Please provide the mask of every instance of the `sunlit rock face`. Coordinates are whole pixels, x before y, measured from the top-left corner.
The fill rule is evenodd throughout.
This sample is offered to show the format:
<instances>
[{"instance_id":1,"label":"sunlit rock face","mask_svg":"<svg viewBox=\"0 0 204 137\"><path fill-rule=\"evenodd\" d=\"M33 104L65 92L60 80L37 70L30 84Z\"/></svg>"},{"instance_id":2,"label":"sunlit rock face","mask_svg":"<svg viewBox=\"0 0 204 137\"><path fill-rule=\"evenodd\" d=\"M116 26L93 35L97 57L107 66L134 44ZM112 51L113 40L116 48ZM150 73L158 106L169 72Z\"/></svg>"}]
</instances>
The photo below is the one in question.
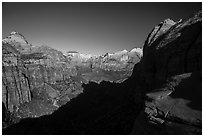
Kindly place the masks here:
<instances>
[{"instance_id":1,"label":"sunlit rock face","mask_svg":"<svg viewBox=\"0 0 204 137\"><path fill-rule=\"evenodd\" d=\"M134 65L134 64L139 62L141 57L142 56L140 51L135 50L136 48L134 48L133 50L129 51L125 50L121 51L111 54L109 53L105 54L102 60L103 60L104 64L102 64L102 67L107 67L112 65L114 68L114 65L116 65L115 69L120 69L118 70L122 69L121 70L125 68L132 69ZM138 49L139 49L141 48L137 48Z\"/></svg>"},{"instance_id":2,"label":"sunlit rock face","mask_svg":"<svg viewBox=\"0 0 204 137\"><path fill-rule=\"evenodd\" d=\"M176 22L169 19L164 21L154 28L147 38L144 47L144 55L141 61L140 70L140 78L143 80L144 86L142 90L146 97L144 104L144 109L136 119L134 128L131 134L202 134L202 58L202 13L199 12L192 17Z\"/></svg>"},{"instance_id":3,"label":"sunlit rock face","mask_svg":"<svg viewBox=\"0 0 204 137\"><path fill-rule=\"evenodd\" d=\"M131 56L132 62L128 62L129 60L128 52L120 54L117 53L113 62L109 62L110 58L106 58L103 56L99 56L87 55L75 52L66 54L51 48L45 45L39 46L34 46L28 43L24 36L14 30L9 36L2 40L2 96L3 94L2 100L5 107L5 117L3 119L3 127L7 127L7 126L17 122L21 119L29 117L38 117L51 114L61 106L65 104L83 92L82 84L91 81L99 83L102 81L121 82L129 77L131 74L134 64L138 62L137 52L131 52ZM119 67L122 63L123 67Z\"/></svg>"},{"instance_id":4,"label":"sunlit rock face","mask_svg":"<svg viewBox=\"0 0 204 137\"><path fill-rule=\"evenodd\" d=\"M20 45L24 45L28 44L28 43L24 36L21 34L15 31L11 32L9 36L3 39L2 42L7 43L13 44L18 43L22 44Z\"/></svg>"},{"instance_id":5,"label":"sunlit rock face","mask_svg":"<svg viewBox=\"0 0 204 137\"><path fill-rule=\"evenodd\" d=\"M167 19L165 20L153 28L152 32L150 33L145 43L145 47L148 46L150 46L158 37L162 35L167 31L174 25L177 23L175 22L174 21L170 19Z\"/></svg>"},{"instance_id":6,"label":"sunlit rock face","mask_svg":"<svg viewBox=\"0 0 204 137\"><path fill-rule=\"evenodd\" d=\"M72 63L75 63L75 65L88 66L86 67L90 66L93 68L99 68L107 70L120 71L132 71L134 64L138 63L140 60L142 56L142 50L139 48L135 48L130 51L125 50L116 52L117 53L107 53L104 55L97 56L95 55L87 54L83 54L76 52L72 51L68 52L65 54L68 59L72 61Z\"/></svg>"},{"instance_id":7,"label":"sunlit rock face","mask_svg":"<svg viewBox=\"0 0 204 137\"><path fill-rule=\"evenodd\" d=\"M7 42L3 39L2 48L2 76L3 83L2 86L2 100L6 108L7 113L6 117L3 121L3 127L16 122L21 118L30 117L38 117L42 115L49 114L58 108L58 101L62 103L59 103L62 105L68 101L69 101L72 95L70 88L77 88L80 90L76 90L74 94L82 93L81 83L74 84L75 82L69 77L78 75L75 68L70 68L68 63L65 57L62 53L56 50L50 48L46 46L36 47L31 46L27 43L23 43L23 40L19 42L21 47L24 46L24 49L16 47L16 43L11 41ZM61 87L55 87L62 80ZM11 34L14 38L13 34L18 36L18 33L12 33ZM61 97L63 93L63 100L62 102ZM70 86L71 82L73 84Z\"/></svg>"},{"instance_id":8,"label":"sunlit rock face","mask_svg":"<svg viewBox=\"0 0 204 137\"><path fill-rule=\"evenodd\" d=\"M20 52L22 53L26 52L25 53L30 51L32 45L28 43L25 37L21 34L15 31L14 31L10 33L10 35L2 40L3 43L12 45L13 46Z\"/></svg>"},{"instance_id":9,"label":"sunlit rock face","mask_svg":"<svg viewBox=\"0 0 204 137\"><path fill-rule=\"evenodd\" d=\"M138 63L141 59L142 55L142 49L138 48L135 48L130 51L125 50L116 52L117 53L107 53L104 55L99 55L99 56L87 54L82 54L75 51L70 51L65 54L66 58L70 61L70 66L75 66L77 70L77 73L82 75L83 78L89 80L87 81L91 81L99 83L102 81L120 82L124 81L127 77L123 78L125 76L131 76L134 65Z\"/></svg>"}]
</instances>

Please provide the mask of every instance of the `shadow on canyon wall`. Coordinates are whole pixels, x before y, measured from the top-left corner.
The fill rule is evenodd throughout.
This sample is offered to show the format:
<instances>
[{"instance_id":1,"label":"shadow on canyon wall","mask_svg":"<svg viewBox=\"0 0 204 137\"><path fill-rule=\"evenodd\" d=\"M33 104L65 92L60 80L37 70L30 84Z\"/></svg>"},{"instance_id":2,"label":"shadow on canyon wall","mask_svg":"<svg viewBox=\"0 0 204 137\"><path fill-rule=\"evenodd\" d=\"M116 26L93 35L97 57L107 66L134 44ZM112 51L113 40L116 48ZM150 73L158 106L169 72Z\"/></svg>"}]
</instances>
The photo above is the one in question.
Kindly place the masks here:
<instances>
[{"instance_id":1,"label":"shadow on canyon wall","mask_svg":"<svg viewBox=\"0 0 204 137\"><path fill-rule=\"evenodd\" d=\"M128 79L120 84L116 83L104 82L104 81L99 84L92 82L88 84L83 84L84 92L77 97L73 99L65 105L61 107L51 115L44 116L37 118L29 118L21 120L20 123L11 126L3 130L3 134L28 134L32 135L37 134L128 134L131 132L135 119L142 108L143 103L138 100L139 104L136 104L135 97L136 92L135 89L136 80L135 82L133 75ZM141 95L139 93L137 97L141 99Z\"/></svg>"},{"instance_id":2,"label":"shadow on canyon wall","mask_svg":"<svg viewBox=\"0 0 204 137\"><path fill-rule=\"evenodd\" d=\"M171 96L173 98L178 99L182 98L186 100L188 100L187 106L192 109L200 111L202 111L202 76L201 71L196 71L198 72L193 72L191 76L187 79L182 80L182 81L175 89L176 91L180 91L178 92L173 92Z\"/></svg>"}]
</instances>

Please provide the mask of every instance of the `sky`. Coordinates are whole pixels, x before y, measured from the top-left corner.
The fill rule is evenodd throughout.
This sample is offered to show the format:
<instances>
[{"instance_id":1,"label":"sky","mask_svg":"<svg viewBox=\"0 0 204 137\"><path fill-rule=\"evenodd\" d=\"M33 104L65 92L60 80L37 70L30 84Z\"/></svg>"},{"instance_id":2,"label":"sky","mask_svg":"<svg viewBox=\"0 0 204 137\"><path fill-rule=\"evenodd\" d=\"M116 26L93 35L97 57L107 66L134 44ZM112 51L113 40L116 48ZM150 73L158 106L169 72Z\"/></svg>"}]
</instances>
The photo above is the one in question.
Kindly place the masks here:
<instances>
[{"instance_id":1,"label":"sky","mask_svg":"<svg viewBox=\"0 0 204 137\"><path fill-rule=\"evenodd\" d=\"M29 43L36 46L46 45L63 52L64 53L68 51L77 51L81 53L99 55L107 53L111 53L125 49L130 50L136 47L143 47L145 40L152 29L161 22L166 19L169 18L177 21L188 17L202 9L202 3L189 3L185 2L179 3L156 2L152 3L127 2L101 3L103 2L92 3L88 2L82 3L73 3L69 2L63 3L62 2L56 3L30 3L32 2L24 3L20 2L16 3L12 2L6 3L2 4L2 33L3 38L9 35L12 31L16 31L24 35Z\"/></svg>"}]
</instances>

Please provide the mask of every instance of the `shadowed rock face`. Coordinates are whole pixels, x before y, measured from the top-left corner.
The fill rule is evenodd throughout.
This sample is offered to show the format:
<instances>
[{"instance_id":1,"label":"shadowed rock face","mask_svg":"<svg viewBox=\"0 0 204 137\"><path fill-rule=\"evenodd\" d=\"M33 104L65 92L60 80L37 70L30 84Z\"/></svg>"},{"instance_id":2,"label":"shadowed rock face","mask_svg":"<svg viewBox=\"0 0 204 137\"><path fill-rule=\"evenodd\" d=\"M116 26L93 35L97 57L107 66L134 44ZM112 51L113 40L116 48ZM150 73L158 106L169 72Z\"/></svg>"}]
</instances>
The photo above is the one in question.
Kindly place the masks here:
<instances>
[{"instance_id":1,"label":"shadowed rock face","mask_svg":"<svg viewBox=\"0 0 204 137\"><path fill-rule=\"evenodd\" d=\"M158 31L152 31L149 35L144 46L144 55L140 67L142 71L141 76L144 80L145 84L145 93L146 97L144 109L136 119L132 134L201 134L202 120L202 112L201 108L202 104L202 77L202 39L202 13L200 12L192 17L176 23L172 21L159 24L160 25L154 28ZM163 29L163 25L168 26Z\"/></svg>"},{"instance_id":2,"label":"shadowed rock face","mask_svg":"<svg viewBox=\"0 0 204 137\"><path fill-rule=\"evenodd\" d=\"M144 71L148 85L152 88L151 86L156 86L162 82L164 82L168 77L173 75L178 74L186 73L201 69L201 54L202 56L201 47L202 42L201 38L202 34L201 29L201 25L202 17L201 19L201 13L191 18L178 22L174 25L172 24L168 25L168 30L159 30L155 33L154 31L148 36L155 35L158 37L154 40L148 40L152 37L148 37L145 43L144 48L143 65ZM163 24L160 24L161 28L162 29ZM154 41L151 43L147 42L149 41Z\"/></svg>"},{"instance_id":3,"label":"shadowed rock face","mask_svg":"<svg viewBox=\"0 0 204 137\"><path fill-rule=\"evenodd\" d=\"M3 129L3 134L28 134L32 135L49 134L58 134L62 135L71 134L85 134L89 135L102 134L120 134L129 134L131 131L134 123L134 119L137 117L138 113L142 106L141 104L137 104L134 100L135 90L131 88L134 84L132 78L123 82L122 84L106 82L102 82L99 84L92 82L88 84L83 84L84 93L73 99L68 103L62 106L51 115L45 115L38 118L27 118L20 121L20 122L5 129Z\"/></svg>"}]
</instances>

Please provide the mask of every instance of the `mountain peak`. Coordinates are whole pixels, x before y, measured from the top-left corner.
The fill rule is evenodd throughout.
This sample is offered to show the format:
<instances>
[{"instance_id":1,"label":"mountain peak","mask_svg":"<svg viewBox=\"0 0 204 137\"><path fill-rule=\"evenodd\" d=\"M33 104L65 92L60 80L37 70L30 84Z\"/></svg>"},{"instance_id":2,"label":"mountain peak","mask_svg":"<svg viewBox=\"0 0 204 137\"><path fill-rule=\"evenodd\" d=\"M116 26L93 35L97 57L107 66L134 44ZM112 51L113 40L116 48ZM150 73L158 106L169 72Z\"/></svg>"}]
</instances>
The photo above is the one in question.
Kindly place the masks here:
<instances>
[{"instance_id":1,"label":"mountain peak","mask_svg":"<svg viewBox=\"0 0 204 137\"><path fill-rule=\"evenodd\" d=\"M18 43L22 44L27 45L28 43L24 36L18 32L16 31L12 31L9 36L8 36L1 41L5 43L11 43L9 44L14 43Z\"/></svg>"},{"instance_id":2,"label":"mountain peak","mask_svg":"<svg viewBox=\"0 0 204 137\"><path fill-rule=\"evenodd\" d=\"M173 25L177 23L172 20L173 19L168 18L166 19L162 22L162 24L166 24Z\"/></svg>"},{"instance_id":3,"label":"mountain peak","mask_svg":"<svg viewBox=\"0 0 204 137\"><path fill-rule=\"evenodd\" d=\"M156 39L167 31L174 25L177 23L172 20L168 18L166 19L158 24L159 25L155 26L149 35L146 42L149 43L144 45L151 45Z\"/></svg>"},{"instance_id":4,"label":"mountain peak","mask_svg":"<svg viewBox=\"0 0 204 137\"><path fill-rule=\"evenodd\" d=\"M129 52L132 53L137 53L141 59L142 55L143 57L143 49L141 48L134 48Z\"/></svg>"},{"instance_id":5,"label":"mountain peak","mask_svg":"<svg viewBox=\"0 0 204 137\"><path fill-rule=\"evenodd\" d=\"M14 35L21 34L16 31L13 31L10 33L10 35Z\"/></svg>"}]
</instances>

